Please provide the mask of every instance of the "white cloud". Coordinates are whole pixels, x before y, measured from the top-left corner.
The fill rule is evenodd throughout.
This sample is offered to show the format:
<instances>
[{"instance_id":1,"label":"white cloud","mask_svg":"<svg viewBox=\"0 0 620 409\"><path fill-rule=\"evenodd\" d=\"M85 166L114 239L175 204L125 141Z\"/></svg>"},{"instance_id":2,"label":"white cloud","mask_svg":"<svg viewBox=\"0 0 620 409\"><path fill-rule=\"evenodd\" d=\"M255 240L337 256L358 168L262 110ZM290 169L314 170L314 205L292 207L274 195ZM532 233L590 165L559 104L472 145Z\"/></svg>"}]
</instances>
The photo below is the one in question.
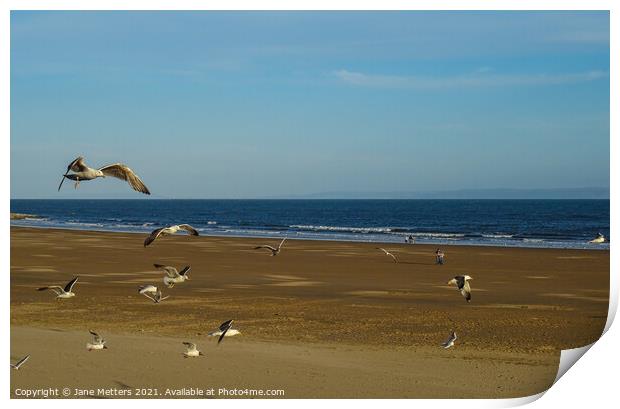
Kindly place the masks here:
<instances>
[{"instance_id":1,"label":"white cloud","mask_svg":"<svg viewBox=\"0 0 620 409\"><path fill-rule=\"evenodd\" d=\"M557 74L489 74L485 72L479 72L474 74L437 77L423 76L381 75L360 73L341 69L332 74L341 81L351 85L380 88L440 89L445 88L483 87L523 86L540 85L554 85L575 83L593 81L607 77L608 73L596 70L579 73Z\"/></svg>"}]
</instances>

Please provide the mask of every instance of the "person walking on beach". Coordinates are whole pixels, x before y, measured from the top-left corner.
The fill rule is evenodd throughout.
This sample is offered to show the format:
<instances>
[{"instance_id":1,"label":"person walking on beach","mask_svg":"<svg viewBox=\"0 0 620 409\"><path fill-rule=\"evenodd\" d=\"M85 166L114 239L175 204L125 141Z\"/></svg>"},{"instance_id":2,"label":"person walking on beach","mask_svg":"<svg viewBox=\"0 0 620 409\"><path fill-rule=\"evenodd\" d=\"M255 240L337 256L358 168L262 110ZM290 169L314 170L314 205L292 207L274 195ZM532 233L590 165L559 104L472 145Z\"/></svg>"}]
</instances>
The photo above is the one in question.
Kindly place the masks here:
<instances>
[{"instance_id":1,"label":"person walking on beach","mask_svg":"<svg viewBox=\"0 0 620 409\"><path fill-rule=\"evenodd\" d=\"M415 244L415 237L414 239L413 235L409 235L407 239L406 240L407 243L410 244Z\"/></svg>"},{"instance_id":2,"label":"person walking on beach","mask_svg":"<svg viewBox=\"0 0 620 409\"><path fill-rule=\"evenodd\" d=\"M444 258L445 254L444 253L441 249L437 249L435 253L436 255L436 264L443 265L444 263Z\"/></svg>"}]
</instances>

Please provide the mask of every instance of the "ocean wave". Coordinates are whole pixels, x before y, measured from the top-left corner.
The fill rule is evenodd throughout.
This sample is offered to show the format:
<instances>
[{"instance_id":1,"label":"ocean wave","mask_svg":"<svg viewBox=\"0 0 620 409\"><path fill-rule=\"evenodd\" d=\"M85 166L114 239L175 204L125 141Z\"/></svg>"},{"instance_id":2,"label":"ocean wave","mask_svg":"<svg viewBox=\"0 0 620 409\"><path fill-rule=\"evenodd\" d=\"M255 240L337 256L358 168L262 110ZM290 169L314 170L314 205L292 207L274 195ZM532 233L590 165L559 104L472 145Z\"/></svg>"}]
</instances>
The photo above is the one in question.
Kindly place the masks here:
<instances>
[{"instance_id":1,"label":"ocean wave","mask_svg":"<svg viewBox=\"0 0 620 409\"><path fill-rule=\"evenodd\" d=\"M432 232L412 232L414 233L410 233L415 237L440 238L450 238L455 239L462 238L466 237L466 234L462 233L452 233Z\"/></svg>"},{"instance_id":2,"label":"ocean wave","mask_svg":"<svg viewBox=\"0 0 620 409\"><path fill-rule=\"evenodd\" d=\"M507 234L482 234L481 236L485 238L513 238L514 236L515 235Z\"/></svg>"},{"instance_id":3,"label":"ocean wave","mask_svg":"<svg viewBox=\"0 0 620 409\"><path fill-rule=\"evenodd\" d=\"M356 233L388 233L392 232L392 228L388 227L349 227L343 226L305 225L290 225L289 228L300 230L317 231L349 232Z\"/></svg>"},{"instance_id":4,"label":"ocean wave","mask_svg":"<svg viewBox=\"0 0 620 409\"><path fill-rule=\"evenodd\" d=\"M68 222L64 222L64 224L77 226L86 227L104 227L105 225L101 223L90 223L84 222L70 221L66 221Z\"/></svg>"}]
</instances>

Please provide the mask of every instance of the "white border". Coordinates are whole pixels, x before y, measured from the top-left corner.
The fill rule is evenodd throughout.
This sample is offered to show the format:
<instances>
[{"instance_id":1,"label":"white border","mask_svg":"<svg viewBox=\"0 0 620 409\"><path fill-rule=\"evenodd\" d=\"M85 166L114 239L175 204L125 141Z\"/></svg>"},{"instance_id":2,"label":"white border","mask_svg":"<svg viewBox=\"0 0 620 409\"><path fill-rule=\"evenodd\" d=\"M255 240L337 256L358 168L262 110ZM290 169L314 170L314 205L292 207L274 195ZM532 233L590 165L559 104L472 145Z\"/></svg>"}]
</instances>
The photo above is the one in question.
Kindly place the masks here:
<instances>
[{"instance_id":1,"label":"white border","mask_svg":"<svg viewBox=\"0 0 620 409\"><path fill-rule=\"evenodd\" d=\"M618 71L617 60L619 56L617 39L619 23L617 1L545 0L498 0L491 2L487 0L398 1L394 0L373 1L331 0L298 1L264 0L259 3L246 0L236 0L212 2L202 2L191 0L129 0L114 2L99 0L84 1L76 0L58 0L53 3L43 0L6 0L0 3L0 53L2 57L0 88L0 124L2 131L2 187L6 198L10 197L10 121L10 75L8 62L10 54L10 10L157 10L186 10L199 9L222 10L343 10L353 9L378 10L611 10L611 56L610 60L611 112L610 135L617 135L618 89L616 75ZM572 370L546 393L544 399L537 400L532 406L537 408L570 407L607 404L616 400L616 376L619 360L615 347L620 337L617 326L610 328L618 306L618 259L611 251L611 279L610 310L605 335L592 346L587 358L575 363L576 368ZM434 408L444 408L456 405L467 408L516 406L541 398L541 394L533 397L508 400L427 400L390 400L389 405L408 407L412 405ZM306 407L317 405L315 400L281 400L255 401L246 400L230 402L234 407L248 405L263 407L282 407L292 405ZM618 165L611 159L611 230L617 231L618 223L616 217L618 192L613 183L618 172ZM6 216L3 220L2 248L4 275L10 271L9 222ZM5 285L4 310L2 317L2 328L9 329L9 287ZM343 401L343 400L320 402L321 404L374 406L375 402L368 400ZM49 401L51 407L82 405L87 402L73 401ZM8 399L9 371L5 370L2 376L4 388L4 399ZM21 407L40 403L35 401L11 400L9 404ZM610 136L610 154L612 159L617 150L617 142ZM11 350L7 335L0 338L4 352ZM2 203L2 214L9 215L9 201L5 199ZM204 401L183 401L183 405L197 406L204 405ZM108 403L91 399L87 404L101 407ZM156 407L163 407L167 402L160 400L148 402ZM127 401L115 400L123 406Z\"/></svg>"}]
</instances>

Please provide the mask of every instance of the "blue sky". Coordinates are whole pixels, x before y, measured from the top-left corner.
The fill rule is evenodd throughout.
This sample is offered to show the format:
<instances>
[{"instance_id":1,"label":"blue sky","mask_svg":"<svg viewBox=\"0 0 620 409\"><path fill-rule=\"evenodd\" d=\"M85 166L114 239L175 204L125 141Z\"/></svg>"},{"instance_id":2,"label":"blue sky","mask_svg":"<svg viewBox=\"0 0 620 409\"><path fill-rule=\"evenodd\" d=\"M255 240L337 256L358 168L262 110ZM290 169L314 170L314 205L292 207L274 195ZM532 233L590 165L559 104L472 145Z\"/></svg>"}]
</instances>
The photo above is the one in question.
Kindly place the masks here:
<instances>
[{"instance_id":1,"label":"blue sky","mask_svg":"<svg viewBox=\"0 0 620 409\"><path fill-rule=\"evenodd\" d=\"M77 192L67 183L59 193L56 189L67 163L81 154L92 167L123 161L140 175L156 198L245 198L294 195L331 191L381 192L494 188L565 188L609 185L609 14L605 12L78 12L11 12L11 198L137 198L141 196L116 179L83 183Z\"/></svg>"}]
</instances>

